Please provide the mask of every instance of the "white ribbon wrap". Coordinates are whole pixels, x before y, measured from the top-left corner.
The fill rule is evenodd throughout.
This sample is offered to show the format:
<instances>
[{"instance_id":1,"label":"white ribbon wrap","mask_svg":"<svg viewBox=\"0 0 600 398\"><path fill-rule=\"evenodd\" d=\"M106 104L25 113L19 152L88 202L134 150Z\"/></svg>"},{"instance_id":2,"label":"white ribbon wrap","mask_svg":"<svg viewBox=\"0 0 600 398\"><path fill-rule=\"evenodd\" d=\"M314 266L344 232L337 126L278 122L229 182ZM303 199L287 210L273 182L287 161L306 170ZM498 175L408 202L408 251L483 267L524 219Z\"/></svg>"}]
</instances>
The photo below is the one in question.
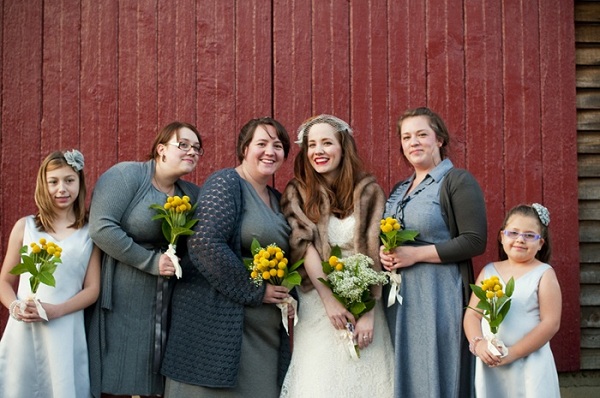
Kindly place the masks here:
<instances>
[{"instance_id":1,"label":"white ribbon wrap","mask_svg":"<svg viewBox=\"0 0 600 398\"><path fill-rule=\"evenodd\" d=\"M35 305L39 316L43 319L47 321L48 321L47 313L35 295L30 295L27 299L27 301L32 301ZM27 303L22 301L19 305L20 311L22 313L26 310Z\"/></svg>"},{"instance_id":2,"label":"white ribbon wrap","mask_svg":"<svg viewBox=\"0 0 600 398\"><path fill-rule=\"evenodd\" d=\"M359 360L360 356L358 347L355 342L354 329L354 325L348 322L344 330L339 330L340 337L347 346L351 357L354 360Z\"/></svg>"},{"instance_id":3,"label":"white ribbon wrap","mask_svg":"<svg viewBox=\"0 0 600 398\"><path fill-rule=\"evenodd\" d=\"M388 297L387 303L387 307L394 305L397 299L399 304L402 305L403 299L399 292L399 290L402 280L401 274L397 273L397 270L395 270L388 273L390 281L390 291Z\"/></svg>"},{"instance_id":4,"label":"white ribbon wrap","mask_svg":"<svg viewBox=\"0 0 600 398\"><path fill-rule=\"evenodd\" d=\"M176 246L172 244L169 244L168 249L165 253L171 260L174 265L175 269L175 274L178 279L182 277L182 269L180 265L179 260L176 254Z\"/></svg>"},{"instance_id":5,"label":"white ribbon wrap","mask_svg":"<svg viewBox=\"0 0 600 398\"><path fill-rule=\"evenodd\" d=\"M496 335L488 331L484 331L484 337L487 342L487 347L490 352L494 355L498 356L502 359L508 355L508 349L502 341L498 339Z\"/></svg>"},{"instance_id":6,"label":"white ribbon wrap","mask_svg":"<svg viewBox=\"0 0 600 398\"><path fill-rule=\"evenodd\" d=\"M293 325L296 326L298 322L297 301L292 297L288 297L283 303L275 304L281 310L282 324L283 324L287 334L289 335L288 324L288 304L291 304L294 309L295 314L294 321Z\"/></svg>"}]
</instances>

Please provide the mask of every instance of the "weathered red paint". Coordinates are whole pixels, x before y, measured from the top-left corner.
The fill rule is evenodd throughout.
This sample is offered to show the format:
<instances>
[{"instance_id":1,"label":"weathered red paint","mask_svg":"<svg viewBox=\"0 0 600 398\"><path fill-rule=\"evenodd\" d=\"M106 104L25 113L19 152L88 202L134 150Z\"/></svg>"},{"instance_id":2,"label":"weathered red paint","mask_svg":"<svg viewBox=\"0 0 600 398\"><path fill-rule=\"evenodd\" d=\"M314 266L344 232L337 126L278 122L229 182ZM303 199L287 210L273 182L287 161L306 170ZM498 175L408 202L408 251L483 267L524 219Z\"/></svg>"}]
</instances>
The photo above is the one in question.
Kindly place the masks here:
<instances>
[{"instance_id":1,"label":"weathered red paint","mask_svg":"<svg viewBox=\"0 0 600 398\"><path fill-rule=\"evenodd\" d=\"M107 2L66 0L57 4L40 1L17 2L0 0L1 143L0 196L2 200L0 250L4 252L11 227L18 217L34 212L33 195L36 167L49 150L79 147L86 156L87 182L91 189L100 174L117 161L145 159L156 131L172 120L184 120L198 125L207 152L189 179L200 184L212 171L237 164L234 148L240 127L251 117L272 115L286 125L293 141L298 124L312 115L327 112L348 120L355 130L360 153L386 191L411 172L401 159L395 123L404 109L428 105L444 117L452 134L451 159L459 166L471 169L485 190L490 235L487 253L476 260L477 269L496 258L495 236L506 211L516 203L540 201L551 210L555 268L562 286L564 305L562 328L552 344L560 370L578 370L579 362L579 322L577 190L573 5L562 1L495 2L436 0L401 2L296 1L272 0L143 0L136 2ZM293 159L298 150L294 143L289 159L274 180L280 190L292 176ZM0 325L2 331L7 311L3 310Z\"/></svg>"}]
</instances>

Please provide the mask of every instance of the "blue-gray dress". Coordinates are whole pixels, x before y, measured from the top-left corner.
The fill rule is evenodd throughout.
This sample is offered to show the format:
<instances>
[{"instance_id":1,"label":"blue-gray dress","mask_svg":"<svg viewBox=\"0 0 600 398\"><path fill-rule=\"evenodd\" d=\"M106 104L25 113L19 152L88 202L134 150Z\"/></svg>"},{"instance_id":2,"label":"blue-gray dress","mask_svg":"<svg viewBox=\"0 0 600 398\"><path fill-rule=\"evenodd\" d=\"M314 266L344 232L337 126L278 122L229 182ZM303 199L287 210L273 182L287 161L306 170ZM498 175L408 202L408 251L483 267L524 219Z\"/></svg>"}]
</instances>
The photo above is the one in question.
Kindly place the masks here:
<instances>
[{"instance_id":1,"label":"blue-gray dress","mask_svg":"<svg viewBox=\"0 0 600 398\"><path fill-rule=\"evenodd\" d=\"M403 301L387 308L387 318L395 349L396 364L395 397L459 397L460 386L461 350L464 337L462 328L463 302L463 284L459 267L455 261L440 264L420 263L401 269L402 281L400 291ZM440 205L440 191L445 174L454 167L446 158L412 191L406 194L415 176L398 185L387 201L385 215L398 218L406 229L417 230L419 234L414 245L437 245L450 241L452 237L443 215L443 210ZM469 259L473 254L467 250L464 257ZM473 213L471 217L479 217L479 214Z\"/></svg>"}]
</instances>

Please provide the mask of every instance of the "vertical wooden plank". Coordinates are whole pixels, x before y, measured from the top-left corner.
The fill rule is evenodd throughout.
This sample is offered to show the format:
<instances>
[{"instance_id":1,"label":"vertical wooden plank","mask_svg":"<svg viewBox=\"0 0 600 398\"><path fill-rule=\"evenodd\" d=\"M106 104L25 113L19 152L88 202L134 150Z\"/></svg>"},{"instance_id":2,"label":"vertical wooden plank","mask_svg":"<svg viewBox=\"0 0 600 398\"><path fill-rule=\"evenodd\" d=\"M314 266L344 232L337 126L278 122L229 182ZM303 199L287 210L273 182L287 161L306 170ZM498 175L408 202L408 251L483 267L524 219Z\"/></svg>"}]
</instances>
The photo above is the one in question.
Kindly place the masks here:
<instances>
[{"instance_id":1,"label":"vertical wooden plank","mask_svg":"<svg viewBox=\"0 0 600 398\"><path fill-rule=\"evenodd\" d=\"M496 16L501 15L502 0L491 0L484 3L478 0L466 0L465 5L465 110L466 168L473 173L484 191L487 210L488 232L487 250L485 254L475 259L476 274L487 262L497 260L497 234L505 215L504 200L504 181L501 169L503 158L503 88L502 51L502 29L501 20Z\"/></svg>"},{"instance_id":2,"label":"vertical wooden plank","mask_svg":"<svg viewBox=\"0 0 600 398\"><path fill-rule=\"evenodd\" d=\"M542 186L540 117L539 66L539 30L537 2L521 0L503 2L503 23L504 85L505 165L505 197L506 207L510 208L521 202L542 200Z\"/></svg>"},{"instance_id":3,"label":"vertical wooden plank","mask_svg":"<svg viewBox=\"0 0 600 398\"><path fill-rule=\"evenodd\" d=\"M573 349L580 346L580 316L581 310L579 304L580 289L579 250L578 245L579 231L577 223L573 221L578 219L577 172L577 137L575 112L565 110L571 109L575 101L575 47L566 45L557 47L557 43L574 43L574 9L571 3L558 0L539 1L540 24L541 116L541 121L543 189L542 200L551 212L550 230L552 234L553 257L551 263L557 274L563 295L563 310L560 330L551 343L559 371L577 371L580 367L580 349ZM560 178L555 177L560 169Z\"/></svg>"},{"instance_id":4,"label":"vertical wooden plank","mask_svg":"<svg viewBox=\"0 0 600 398\"><path fill-rule=\"evenodd\" d=\"M387 5L382 2L358 2L353 4L351 11L350 30L351 40L351 67L350 80L352 89L350 106L351 120L360 155L364 162L367 171L374 173L382 184L389 185L387 174L388 169L390 129L388 112L389 106L387 91L388 74L387 67Z\"/></svg>"},{"instance_id":5,"label":"vertical wooden plank","mask_svg":"<svg viewBox=\"0 0 600 398\"><path fill-rule=\"evenodd\" d=\"M311 75L312 61L311 44L313 39L312 35L311 8L305 6L303 1L275 0L273 14L273 77L274 81L273 94L273 103L274 115L286 128L292 141L296 141L296 130L303 121L312 114L311 109L312 73ZM295 157L299 151L298 144L292 143L288 159L274 177L276 189L283 190L288 181L293 177L293 165Z\"/></svg>"},{"instance_id":6,"label":"vertical wooden plank","mask_svg":"<svg viewBox=\"0 0 600 398\"><path fill-rule=\"evenodd\" d=\"M197 95L196 86L197 64L196 33L196 12L194 0L179 0L171 1L159 0L157 6L157 77L157 95L158 129L171 122L177 120L196 124L197 117L196 112ZM197 173L199 166L195 171L184 177L188 180L198 182ZM201 158L199 163L200 167L203 159Z\"/></svg>"},{"instance_id":7,"label":"vertical wooden plank","mask_svg":"<svg viewBox=\"0 0 600 398\"><path fill-rule=\"evenodd\" d=\"M80 36L80 24L75 22L80 22L80 2L76 0L62 0L58 2L44 2L43 47L42 84L43 95L42 100L41 146L42 156L55 150L79 148L79 116Z\"/></svg>"},{"instance_id":8,"label":"vertical wooden plank","mask_svg":"<svg viewBox=\"0 0 600 398\"><path fill-rule=\"evenodd\" d=\"M43 1L17 2L3 2L2 21L2 108L1 112L2 126L2 143L0 147L2 176L1 185L2 210L0 214L0 223L2 235L1 243L2 255L4 254L9 235L15 222L20 218L36 211L33 195L36 181L36 174L41 160L40 143L41 100ZM6 316L0 317L0 331L4 331Z\"/></svg>"},{"instance_id":9,"label":"vertical wooden plank","mask_svg":"<svg viewBox=\"0 0 600 398\"><path fill-rule=\"evenodd\" d=\"M236 119L235 88L236 83L235 74L235 0L223 1L204 0L197 3L196 11L197 29L197 97L197 125L202 136L205 152L198 165L195 173L197 182L203 181L206 176L218 169L225 167L230 167L236 164L235 148L237 136L240 127Z\"/></svg>"},{"instance_id":10,"label":"vertical wooden plank","mask_svg":"<svg viewBox=\"0 0 600 398\"><path fill-rule=\"evenodd\" d=\"M157 72L158 76L158 124L159 128L175 120L196 123L196 69L197 61L196 38L196 9L194 0L158 0L158 30L157 34L158 46Z\"/></svg>"},{"instance_id":11,"label":"vertical wooden plank","mask_svg":"<svg viewBox=\"0 0 600 398\"><path fill-rule=\"evenodd\" d=\"M407 177L411 171L403 159L399 138L396 133L397 120L407 109L426 105L426 90L427 62L425 41L426 35L425 2L417 0L403 2L388 2L389 37L388 42L389 98L390 110L388 122L390 126L389 135L389 178L387 182L382 181L387 192L392 188L395 183Z\"/></svg>"},{"instance_id":12,"label":"vertical wooden plank","mask_svg":"<svg viewBox=\"0 0 600 398\"><path fill-rule=\"evenodd\" d=\"M451 136L450 157L454 164L459 167L463 167L465 158L465 110L464 81L463 77L465 72L464 61L464 46L463 13L462 0L429 0L427 5L427 105L442 117L446 123Z\"/></svg>"},{"instance_id":13,"label":"vertical wooden plank","mask_svg":"<svg viewBox=\"0 0 600 398\"><path fill-rule=\"evenodd\" d=\"M81 10L81 114L80 118L81 148L86 160L86 182L90 191L98 177L118 160L117 130L118 106L118 15L119 11L117 2L100 2L92 0L82 1Z\"/></svg>"},{"instance_id":14,"label":"vertical wooden plank","mask_svg":"<svg viewBox=\"0 0 600 398\"><path fill-rule=\"evenodd\" d=\"M118 146L119 160L145 160L149 154L151 142L158 130L157 115L157 48L156 44L157 16L154 1L143 1L141 2L119 2L118 81Z\"/></svg>"},{"instance_id":15,"label":"vertical wooden plank","mask_svg":"<svg viewBox=\"0 0 600 398\"><path fill-rule=\"evenodd\" d=\"M265 116L272 116L273 109L272 104L272 49L271 45L272 35L272 13L270 0L249 0L236 3L235 35L236 55L235 65L236 91L235 97L236 107L236 118L239 128L251 118Z\"/></svg>"},{"instance_id":16,"label":"vertical wooden plank","mask_svg":"<svg viewBox=\"0 0 600 398\"><path fill-rule=\"evenodd\" d=\"M306 117L325 113L334 115L351 123L350 116L350 48L349 3L332 0L327 1L312 1L313 16L311 29L313 33L312 46L313 77L312 106L312 114Z\"/></svg>"}]
</instances>

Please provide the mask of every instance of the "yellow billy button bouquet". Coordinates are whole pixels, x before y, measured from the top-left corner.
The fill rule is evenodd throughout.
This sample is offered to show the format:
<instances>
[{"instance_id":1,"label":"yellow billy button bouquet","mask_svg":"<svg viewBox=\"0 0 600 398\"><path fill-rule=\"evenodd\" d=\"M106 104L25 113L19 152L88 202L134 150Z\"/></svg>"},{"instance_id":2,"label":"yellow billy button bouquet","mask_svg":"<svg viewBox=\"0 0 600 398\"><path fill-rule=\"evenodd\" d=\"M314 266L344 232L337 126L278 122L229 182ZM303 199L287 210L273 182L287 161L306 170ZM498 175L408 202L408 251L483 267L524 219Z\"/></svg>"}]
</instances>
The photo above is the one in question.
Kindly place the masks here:
<instances>
[{"instance_id":1,"label":"yellow billy button bouquet","mask_svg":"<svg viewBox=\"0 0 600 398\"><path fill-rule=\"evenodd\" d=\"M358 319L373 308L376 302L371 293L371 286L387 284L388 280L386 273L372 269L373 260L364 254L358 253L341 259L341 250L337 245L332 249L330 258L322 263L323 272L327 275L327 279L319 278L321 282L330 288L335 298ZM352 324L348 323L342 337L347 341L349 350L353 359L357 359L361 356L359 350L354 340L354 328Z\"/></svg>"},{"instance_id":2,"label":"yellow billy button bouquet","mask_svg":"<svg viewBox=\"0 0 600 398\"><path fill-rule=\"evenodd\" d=\"M480 286L471 283L470 287L479 301L476 308L467 307L481 314L487 322L489 329L484 328L484 336L488 343L488 349L495 355L503 357L507 355L508 351L505 345L496 336L500 325L505 318L511 306L511 299L514 289L514 280L512 276L506 285L505 291L498 277L494 275L489 278L482 281Z\"/></svg>"},{"instance_id":3,"label":"yellow billy button bouquet","mask_svg":"<svg viewBox=\"0 0 600 398\"><path fill-rule=\"evenodd\" d=\"M381 220L380 225L380 238L386 252L390 252L407 241L414 241L419 232L412 230L407 230L403 229L401 223L396 219L392 217L388 217ZM400 304L402 303L402 298L399 294L399 290L401 283L401 275L394 271L389 273L390 283L391 288L388 297L387 306L389 307L393 305L397 298Z\"/></svg>"},{"instance_id":4,"label":"yellow billy button bouquet","mask_svg":"<svg viewBox=\"0 0 600 398\"><path fill-rule=\"evenodd\" d=\"M175 275L180 279L182 275L182 270L176 252L176 244L179 236L193 234L192 228L198 221L198 219L192 219L196 205L191 205L189 196L178 197L180 196L173 196L167 198L165 205L153 204L149 208L156 210L158 214L152 217L152 220L162 219L162 230L163 234L169 243L168 250L164 253L169 256L175 267Z\"/></svg>"},{"instance_id":5,"label":"yellow billy button bouquet","mask_svg":"<svg viewBox=\"0 0 600 398\"><path fill-rule=\"evenodd\" d=\"M290 290L301 284L302 279L297 269L304 261L303 259L291 265L288 264L288 261L283 250L274 243L262 248L257 239L253 239L251 246L251 252L254 256L253 258L244 260L246 267L250 272L250 277L256 286L261 286L264 281L271 284L283 286ZM297 303L295 299L290 297L287 303L277 304L282 313L282 322L291 339L293 331L293 326L298 322L298 317L295 316L292 324L288 318L288 303L293 305L295 310L297 309Z\"/></svg>"},{"instance_id":6,"label":"yellow billy button bouquet","mask_svg":"<svg viewBox=\"0 0 600 398\"><path fill-rule=\"evenodd\" d=\"M62 249L54 243L42 238L37 242L32 242L29 246L23 246L20 250L21 258L21 262L9 272L14 275L20 275L26 273L31 275L29 279L32 295L27 299L34 301L38 312L41 318L48 320L46 313L36 296L37 291L41 283L53 287L57 284L53 275L59 263L62 262L61 258ZM24 310L25 303L20 303L21 311Z\"/></svg>"}]
</instances>

